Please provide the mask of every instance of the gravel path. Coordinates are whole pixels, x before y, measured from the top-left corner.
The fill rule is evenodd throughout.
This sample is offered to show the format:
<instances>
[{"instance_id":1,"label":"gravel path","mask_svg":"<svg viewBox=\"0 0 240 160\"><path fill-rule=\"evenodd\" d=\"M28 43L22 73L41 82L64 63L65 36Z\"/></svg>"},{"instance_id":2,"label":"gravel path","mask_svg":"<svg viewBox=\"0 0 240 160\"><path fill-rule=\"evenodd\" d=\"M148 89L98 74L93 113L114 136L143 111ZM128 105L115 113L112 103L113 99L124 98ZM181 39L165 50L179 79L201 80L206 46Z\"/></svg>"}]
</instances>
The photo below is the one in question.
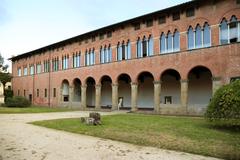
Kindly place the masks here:
<instances>
[{"instance_id":1,"label":"gravel path","mask_svg":"<svg viewBox=\"0 0 240 160\"><path fill-rule=\"evenodd\" d=\"M87 116L89 112L76 111L74 112L48 113L34 114L0 114L0 160L81 160L132 160L206 160L217 160L214 158L201 156L180 152L166 150L149 147L142 147L125 143L88 136L80 135L36 126L26 123L28 122L40 120L64 118ZM100 113L103 114L114 114L117 112L109 112L107 113Z\"/></svg>"}]
</instances>

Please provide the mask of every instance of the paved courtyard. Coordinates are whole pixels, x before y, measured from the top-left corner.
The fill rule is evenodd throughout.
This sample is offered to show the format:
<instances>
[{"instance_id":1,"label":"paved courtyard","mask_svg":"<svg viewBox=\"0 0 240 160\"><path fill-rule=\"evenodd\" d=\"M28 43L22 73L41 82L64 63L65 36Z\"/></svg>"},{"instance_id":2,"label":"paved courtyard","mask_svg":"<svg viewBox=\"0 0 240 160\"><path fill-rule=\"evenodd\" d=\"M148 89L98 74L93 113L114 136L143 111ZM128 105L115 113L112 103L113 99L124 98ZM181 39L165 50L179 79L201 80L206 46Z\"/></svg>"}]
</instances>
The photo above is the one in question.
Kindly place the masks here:
<instances>
[{"instance_id":1,"label":"paved courtyard","mask_svg":"<svg viewBox=\"0 0 240 160\"><path fill-rule=\"evenodd\" d=\"M0 160L80 160L128 160L126 159L135 160L152 160L156 159L160 160L214 160L215 158L201 156L180 152L172 151L149 147L142 147L130 144L109 140L88 136L70 133L36 126L26 123L33 121L63 118L72 118L76 117L87 116L89 112L76 111L74 112L48 113L34 114L0 114ZM107 112L102 114L116 114L119 112Z\"/></svg>"}]
</instances>

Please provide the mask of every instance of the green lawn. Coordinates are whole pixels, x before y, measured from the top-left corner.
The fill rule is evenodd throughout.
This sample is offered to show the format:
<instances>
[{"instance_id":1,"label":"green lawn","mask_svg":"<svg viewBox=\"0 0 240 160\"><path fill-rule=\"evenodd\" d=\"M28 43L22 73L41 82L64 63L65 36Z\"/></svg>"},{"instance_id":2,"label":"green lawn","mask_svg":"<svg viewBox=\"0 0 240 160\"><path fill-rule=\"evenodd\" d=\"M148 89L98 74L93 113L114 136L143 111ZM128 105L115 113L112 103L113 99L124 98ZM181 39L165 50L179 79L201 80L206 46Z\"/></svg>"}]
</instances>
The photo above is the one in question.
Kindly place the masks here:
<instances>
[{"instance_id":1,"label":"green lawn","mask_svg":"<svg viewBox=\"0 0 240 160\"><path fill-rule=\"evenodd\" d=\"M148 115L129 114L125 115L119 115L103 116L102 119L103 124L99 126L89 126L81 123L80 118L70 119L63 119L43 121L33 122L33 124L55 129L68 131L70 132L89 135L109 139L131 143L139 145L150 146L180 151L227 159L240 159L240 132L214 128L202 118L182 117L174 117L158 116Z\"/></svg>"},{"instance_id":2,"label":"green lawn","mask_svg":"<svg viewBox=\"0 0 240 160\"><path fill-rule=\"evenodd\" d=\"M58 112L73 111L77 109L60 108L51 108L44 106L45 107L37 106L31 106L33 107L22 108L18 108L16 107L12 108L4 107L0 107L0 114L9 114L13 113L11 114L22 113L39 113L54 112Z\"/></svg>"}]
</instances>

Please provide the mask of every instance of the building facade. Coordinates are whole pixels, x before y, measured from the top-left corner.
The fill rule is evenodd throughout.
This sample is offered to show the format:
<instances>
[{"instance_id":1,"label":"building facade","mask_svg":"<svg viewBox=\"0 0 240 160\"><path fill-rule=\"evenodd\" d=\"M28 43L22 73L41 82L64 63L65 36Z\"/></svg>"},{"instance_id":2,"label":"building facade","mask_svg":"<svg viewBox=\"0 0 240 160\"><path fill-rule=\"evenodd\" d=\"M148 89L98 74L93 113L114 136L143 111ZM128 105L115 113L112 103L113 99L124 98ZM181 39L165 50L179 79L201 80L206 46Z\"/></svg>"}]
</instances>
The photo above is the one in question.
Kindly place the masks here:
<instances>
[{"instance_id":1,"label":"building facade","mask_svg":"<svg viewBox=\"0 0 240 160\"><path fill-rule=\"evenodd\" d=\"M33 104L40 105L76 107L83 110L116 109L120 108L130 109L134 111L150 111L161 114L179 114L202 115L213 94L221 85L229 83L233 79L240 77L240 7L240 0L195 0L169 8L108 26L38 49L11 58L13 75L12 86L15 95L25 96L31 100Z\"/></svg>"}]
</instances>

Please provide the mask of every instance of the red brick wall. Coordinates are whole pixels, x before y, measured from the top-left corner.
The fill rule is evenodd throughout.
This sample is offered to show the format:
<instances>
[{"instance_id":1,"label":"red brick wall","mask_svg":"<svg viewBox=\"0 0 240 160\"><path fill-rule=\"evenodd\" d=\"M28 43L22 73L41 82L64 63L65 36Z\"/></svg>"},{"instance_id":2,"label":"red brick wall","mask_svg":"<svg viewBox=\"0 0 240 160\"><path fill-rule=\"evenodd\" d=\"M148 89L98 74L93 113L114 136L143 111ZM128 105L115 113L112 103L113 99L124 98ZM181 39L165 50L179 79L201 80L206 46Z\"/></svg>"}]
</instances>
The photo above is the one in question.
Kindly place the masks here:
<instances>
[{"instance_id":1,"label":"red brick wall","mask_svg":"<svg viewBox=\"0 0 240 160\"><path fill-rule=\"evenodd\" d=\"M48 98L44 98L44 89L49 87L49 80L50 84L51 103L56 106L57 102L57 98L52 98L53 88L57 88L57 96L63 79L67 79L71 86L74 78L79 78L84 85L88 76L92 76L98 84L101 78L101 77L107 74L111 77L113 82L117 82L117 77L122 73L127 73L131 78L135 82L139 74L144 71L147 71L153 74L155 81L160 80L161 73L168 69L176 69L180 74L182 79L187 79L189 71L196 66L205 66L211 70L213 77L221 77L222 83L228 83L231 77L240 76L240 44L238 43L223 46L219 46L219 27L218 25L224 16L228 21L233 14L240 20L240 6L236 4L236 0L222 0L215 4L210 1L205 2L196 8L194 17L185 17L185 10L181 11L181 19L177 21L172 21L171 13L167 18L167 23L159 25L157 20L154 20L154 26L147 28L145 24L141 23L141 29L136 31L131 24L125 24L124 29L120 27L115 29L110 39L106 37L101 41L97 36L95 42L91 42L91 38L90 36L87 44L83 41L81 45L77 42L68 45L53 51L47 51L44 53L24 59L13 62L12 69L13 77L12 84L15 96L20 89L22 96L24 88L27 92L27 95L34 91L33 97L36 104L48 104ZM211 35L212 47L187 51L187 31L190 25L195 28L197 24L203 25L206 21L211 27ZM43 61L51 58L59 56L60 67L60 71L50 73L50 80L49 77L49 73L43 73L34 75L34 77L28 76L17 77L17 68L21 66L23 71L23 65L35 64L41 61L43 72ZM180 33L180 52L162 55L159 54L159 38L162 32L166 34L169 30L173 33L176 28ZM151 34L154 38L154 56L136 59L136 41L138 37L147 36ZM118 42L125 41L125 42L129 39L132 44L131 48L132 58L133 59L119 62L116 62L116 47ZM99 56L100 46L111 44L112 48L113 60L114 62L106 64L100 64L100 54ZM96 60L96 65L87 67L83 66L85 58L85 51L90 48L95 48ZM81 51L81 67L76 69L72 69L72 54ZM69 55L69 65L70 69L61 71L61 58L67 54ZM40 88L40 97L36 99L36 90Z\"/></svg>"}]
</instances>

